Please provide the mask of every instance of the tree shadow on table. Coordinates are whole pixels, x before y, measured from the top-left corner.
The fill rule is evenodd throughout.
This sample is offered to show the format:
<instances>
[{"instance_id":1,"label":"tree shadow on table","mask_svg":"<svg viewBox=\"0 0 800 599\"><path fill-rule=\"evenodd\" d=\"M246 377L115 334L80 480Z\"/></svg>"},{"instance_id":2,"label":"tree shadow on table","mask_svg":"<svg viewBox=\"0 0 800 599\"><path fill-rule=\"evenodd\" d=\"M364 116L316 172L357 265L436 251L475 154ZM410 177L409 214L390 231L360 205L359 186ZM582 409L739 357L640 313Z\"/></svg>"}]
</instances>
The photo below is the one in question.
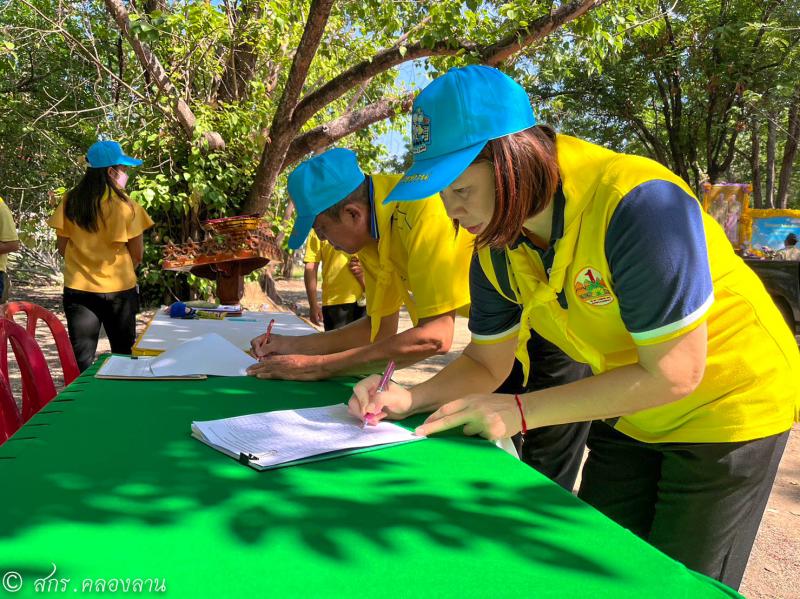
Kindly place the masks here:
<instances>
[{"instance_id":1,"label":"tree shadow on table","mask_svg":"<svg viewBox=\"0 0 800 599\"><path fill-rule=\"evenodd\" d=\"M0 452L0 473L4 481L4 509L0 511L0 547L29 529L67 522L92 527L135 521L155 528L147 533L157 536L160 528L179 528L188 515L204 511L222 516L231 537L246 548L268 543L273 535L292 533L310 550L330 560L345 562L359 559L350 546L354 536L383 553L401 552L409 534L424 542L466 554L487 542L507 547L527 561L611 577L608 567L589 552L576 550L572 537L599 517L574 497L483 440L453 435L356 455L263 472L251 470L189 437L190 422L270 410L321 404L320 397L345 401L350 386L337 381L296 386L249 381L231 390L221 381L195 385L169 383L137 389L138 401L114 401L113 392L130 393L130 387L112 385L110 381L93 381L95 391L111 394L102 401L81 398L81 384L60 396L61 403L39 416Z\"/></svg>"}]
</instances>

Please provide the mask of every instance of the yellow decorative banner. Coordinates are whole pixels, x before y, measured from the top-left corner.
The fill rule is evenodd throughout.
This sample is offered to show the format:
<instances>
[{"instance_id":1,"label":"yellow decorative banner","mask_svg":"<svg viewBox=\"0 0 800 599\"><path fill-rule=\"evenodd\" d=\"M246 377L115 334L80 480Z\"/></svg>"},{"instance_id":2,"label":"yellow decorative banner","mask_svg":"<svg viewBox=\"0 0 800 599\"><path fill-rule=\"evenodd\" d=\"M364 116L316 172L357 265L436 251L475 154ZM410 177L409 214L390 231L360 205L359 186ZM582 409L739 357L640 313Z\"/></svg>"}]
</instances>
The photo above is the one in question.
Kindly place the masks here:
<instances>
[{"instance_id":1,"label":"yellow decorative banner","mask_svg":"<svg viewBox=\"0 0 800 599\"><path fill-rule=\"evenodd\" d=\"M752 189L750 184L721 183L715 184L705 183L703 187L703 207L723 228L728 238L736 249L748 243L751 224L749 214L750 210L749 206Z\"/></svg>"}]
</instances>

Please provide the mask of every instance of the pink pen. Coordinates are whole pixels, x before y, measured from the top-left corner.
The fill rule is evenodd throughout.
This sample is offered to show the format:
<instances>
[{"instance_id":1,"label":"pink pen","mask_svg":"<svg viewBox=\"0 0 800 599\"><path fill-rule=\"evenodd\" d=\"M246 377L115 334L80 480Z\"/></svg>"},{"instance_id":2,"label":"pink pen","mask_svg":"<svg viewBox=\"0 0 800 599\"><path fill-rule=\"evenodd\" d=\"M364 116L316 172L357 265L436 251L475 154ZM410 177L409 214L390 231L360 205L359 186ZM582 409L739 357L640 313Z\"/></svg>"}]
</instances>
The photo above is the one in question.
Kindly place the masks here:
<instances>
[{"instance_id":1,"label":"pink pen","mask_svg":"<svg viewBox=\"0 0 800 599\"><path fill-rule=\"evenodd\" d=\"M376 390L376 394L384 392L392 376L396 366L394 361L390 360ZM371 413L365 413L361 428L364 428L368 419L372 419L378 416L378 414Z\"/></svg>"},{"instance_id":2,"label":"pink pen","mask_svg":"<svg viewBox=\"0 0 800 599\"><path fill-rule=\"evenodd\" d=\"M268 344L270 341L271 335L271 331L275 322L274 318L270 320L270 321L267 328L265 342L264 340L264 344Z\"/></svg>"},{"instance_id":3,"label":"pink pen","mask_svg":"<svg viewBox=\"0 0 800 599\"><path fill-rule=\"evenodd\" d=\"M275 322L274 318L269 321L267 328L265 339L261 345L261 349L270 342L271 336L271 331ZM259 362L268 356L262 356L258 358Z\"/></svg>"}]
</instances>

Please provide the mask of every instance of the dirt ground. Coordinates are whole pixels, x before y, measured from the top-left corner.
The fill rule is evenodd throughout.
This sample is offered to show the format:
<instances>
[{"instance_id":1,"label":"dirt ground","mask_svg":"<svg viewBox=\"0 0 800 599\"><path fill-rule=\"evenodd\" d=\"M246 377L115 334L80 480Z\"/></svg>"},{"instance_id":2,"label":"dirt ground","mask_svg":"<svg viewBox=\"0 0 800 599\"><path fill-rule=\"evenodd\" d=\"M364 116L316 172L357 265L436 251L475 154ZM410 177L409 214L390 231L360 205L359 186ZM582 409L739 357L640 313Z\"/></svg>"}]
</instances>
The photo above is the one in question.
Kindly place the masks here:
<instances>
[{"instance_id":1,"label":"dirt ground","mask_svg":"<svg viewBox=\"0 0 800 599\"><path fill-rule=\"evenodd\" d=\"M742 594L753 599L800 599L800 425L795 425L790 436L748 566L741 589ZM395 379L403 384L411 385L428 378L453 359L470 339L465 319L459 318L456 325L456 331L452 350L448 355L433 357L412 367L399 371ZM12 299L31 301L54 311L63 319L60 287L32 287L17 283L12 292ZM277 288L285 303L302 316L308 317L308 304L301 280L278 281ZM37 339L44 350L55 376L58 389L62 386L54 342L44 331L38 331ZM138 325L141 331L151 315L152 311L140 314ZM258 293L249 289L246 298L252 304L258 304ZM102 337L98 352L108 351L109 347L106 339ZM401 321L401 329L412 326L405 313Z\"/></svg>"}]
</instances>

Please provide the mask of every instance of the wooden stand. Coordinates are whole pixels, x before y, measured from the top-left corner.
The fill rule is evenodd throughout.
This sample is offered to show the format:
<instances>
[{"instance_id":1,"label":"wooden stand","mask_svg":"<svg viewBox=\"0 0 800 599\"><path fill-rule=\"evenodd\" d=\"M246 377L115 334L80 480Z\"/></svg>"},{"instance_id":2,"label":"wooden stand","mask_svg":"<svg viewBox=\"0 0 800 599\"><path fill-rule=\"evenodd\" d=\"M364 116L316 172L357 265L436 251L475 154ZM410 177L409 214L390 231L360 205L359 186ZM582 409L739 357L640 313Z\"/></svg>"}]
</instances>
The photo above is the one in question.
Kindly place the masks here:
<instances>
[{"instance_id":1,"label":"wooden stand","mask_svg":"<svg viewBox=\"0 0 800 599\"><path fill-rule=\"evenodd\" d=\"M239 304L244 292L244 277L251 272L268 264L270 259L260 258L253 258L236 259L229 261L192 267L190 273L216 282L216 295L219 302L227 305Z\"/></svg>"},{"instance_id":2,"label":"wooden stand","mask_svg":"<svg viewBox=\"0 0 800 599\"><path fill-rule=\"evenodd\" d=\"M238 304L244 293L244 277L251 272L264 266L271 261L280 261L281 254L274 237L266 224L255 216L245 216L216 219L202 224L208 235L203 242L190 242L178 245L168 244L164 249L163 269L190 273L216 282L216 295L221 304Z\"/></svg>"}]
</instances>

